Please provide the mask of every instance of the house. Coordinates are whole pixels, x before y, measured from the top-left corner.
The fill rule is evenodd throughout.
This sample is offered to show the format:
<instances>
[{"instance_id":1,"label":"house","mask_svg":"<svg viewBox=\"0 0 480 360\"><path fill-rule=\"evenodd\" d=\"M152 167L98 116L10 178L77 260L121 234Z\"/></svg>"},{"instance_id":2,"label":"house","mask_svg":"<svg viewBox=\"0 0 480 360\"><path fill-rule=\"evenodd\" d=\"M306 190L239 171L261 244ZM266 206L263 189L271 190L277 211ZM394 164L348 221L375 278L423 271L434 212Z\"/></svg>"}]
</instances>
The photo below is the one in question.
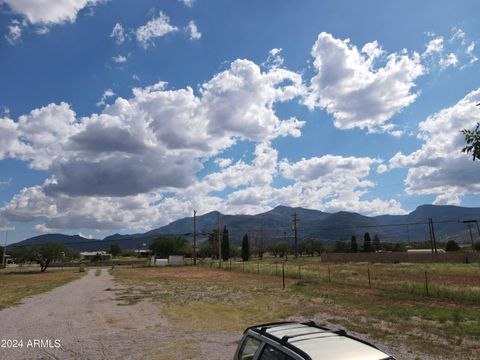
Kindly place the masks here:
<instances>
[{"instance_id":1,"label":"house","mask_svg":"<svg viewBox=\"0 0 480 360\"><path fill-rule=\"evenodd\" d=\"M409 249L408 248L407 253L414 254L425 254L432 253L432 249ZM437 249L437 253L445 253L445 250L443 249Z\"/></svg>"},{"instance_id":2,"label":"house","mask_svg":"<svg viewBox=\"0 0 480 360\"><path fill-rule=\"evenodd\" d=\"M112 255L108 254L104 251L92 251L88 252L80 252L80 256L82 260L89 261L96 260L101 261L105 261L112 260Z\"/></svg>"}]
</instances>

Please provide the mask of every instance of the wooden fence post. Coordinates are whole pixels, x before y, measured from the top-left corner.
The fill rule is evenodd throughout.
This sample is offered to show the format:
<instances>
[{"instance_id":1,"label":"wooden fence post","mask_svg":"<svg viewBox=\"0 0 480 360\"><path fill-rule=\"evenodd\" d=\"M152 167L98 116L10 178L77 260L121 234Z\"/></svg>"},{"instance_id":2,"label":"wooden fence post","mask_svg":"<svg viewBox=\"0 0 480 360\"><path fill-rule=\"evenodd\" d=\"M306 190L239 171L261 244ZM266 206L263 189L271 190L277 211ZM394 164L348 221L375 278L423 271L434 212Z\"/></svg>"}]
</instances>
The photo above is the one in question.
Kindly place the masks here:
<instances>
[{"instance_id":1,"label":"wooden fence post","mask_svg":"<svg viewBox=\"0 0 480 360\"><path fill-rule=\"evenodd\" d=\"M285 289L285 262L283 262L282 265L282 289Z\"/></svg>"},{"instance_id":2,"label":"wooden fence post","mask_svg":"<svg viewBox=\"0 0 480 360\"><path fill-rule=\"evenodd\" d=\"M426 270L425 273L425 286L427 298L429 295L428 280L428 275Z\"/></svg>"},{"instance_id":3,"label":"wooden fence post","mask_svg":"<svg viewBox=\"0 0 480 360\"><path fill-rule=\"evenodd\" d=\"M331 276L330 267L331 266L327 265L328 271L328 282L331 282Z\"/></svg>"},{"instance_id":4,"label":"wooden fence post","mask_svg":"<svg viewBox=\"0 0 480 360\"><path fill-rule=\"evenodd\" d=\"M370 267L368 267L368 277L369 289L371 289L371 278L370 271Z\"/></svg>"}]
</instances>

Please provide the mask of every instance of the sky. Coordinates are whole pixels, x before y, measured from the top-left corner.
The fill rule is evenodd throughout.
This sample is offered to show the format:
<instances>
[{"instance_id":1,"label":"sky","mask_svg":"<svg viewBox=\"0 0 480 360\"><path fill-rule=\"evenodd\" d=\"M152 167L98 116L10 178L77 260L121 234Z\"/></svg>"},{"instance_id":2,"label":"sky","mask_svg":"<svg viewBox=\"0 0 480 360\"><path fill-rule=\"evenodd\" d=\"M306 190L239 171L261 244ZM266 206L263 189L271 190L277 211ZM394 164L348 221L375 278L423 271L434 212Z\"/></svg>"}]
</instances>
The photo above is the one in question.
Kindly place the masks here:
<instances>
[{"instance_id":1,"label":"sky","mask_svg":"<svg viewBox=\"0 0 480 360\"><path fill-rule=\"evenodd\" d=\"M279 205L298 206L329 212L348 211L366 215L405 214L424 204L480 206L480 165L460 150L465 145L461 129L473 129L480 120L479 38L480 26L477 1L427 1L205 0L0 0L0 230L8 230L8 244L43 233L59 232L100 239L109 234L144 232L197 212L201 214L216 210L226 214L257 214Z\"/></svg>"}]
</instances>

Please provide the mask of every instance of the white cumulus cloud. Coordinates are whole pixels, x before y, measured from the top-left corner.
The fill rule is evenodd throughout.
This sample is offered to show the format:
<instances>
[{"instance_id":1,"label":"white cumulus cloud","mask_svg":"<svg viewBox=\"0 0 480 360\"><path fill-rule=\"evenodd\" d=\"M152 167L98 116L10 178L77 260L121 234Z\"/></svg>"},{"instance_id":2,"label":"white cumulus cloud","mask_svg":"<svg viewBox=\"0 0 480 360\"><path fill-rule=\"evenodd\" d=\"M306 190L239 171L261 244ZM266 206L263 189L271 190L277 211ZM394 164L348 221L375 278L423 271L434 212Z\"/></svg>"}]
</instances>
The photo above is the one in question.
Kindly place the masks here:
<instances>
[{"instance_id":1,"label":"white cumulus cloud","mask_svg":"<svg viewBox=\"0 0 480 360\"><path fill-rule=\"evenodd\" d=\"M126 36L125 31L121 23L116 23L111 32L110 37L114 39L117 44L119 45L125 42L126 40Z\"/></svg>"},{"instance_id":2,"label":"white cumulus cloud","mask_svg":"<svg viewBox=\"0 0 480 360\"><path fill-rule=\"evenodd\" d=\"M304 103L311 108L322 108L334 116L334 123L337 128L344 129L350 129L355 127L366 129L370 132L383 131L392 131L392 125L387 123L394 115L415 101L419 93L413 91L415 80L425 72L420 56L415 53L411 55L404 53L399 54L393 53L386 56L382 67L375 64L380 61L383 51L376 42L367 44L360 50L348 40L335 39L331 34L323 32L319 36L312 49L313 63L316 73L311 80L310 87L310 92Z\"/></svg>"},{"instance_id":3,"label":"white cumulus cloud","mask_svg":"<svg viewBox=\"0 0 480 360\"><path fill-rule=\"evenodd\" d=\"M124 63L127 61L127 57L121 55L117 55L117 56L112 57L112 59L115 63L119 64Z\"/></svg>"},{"instance_id":4,"label":"white cumulus cloud","mask_svg":"<svg viewBox=\"0 0 480 360\"><path fill-rule=\"evenodd\" d=\"M159 16L150 20L144 25L136 29L135 33L137 41L140 42L143 47L146 48L152 44L154 39L165 36L169 33L179 31L178 27L174 26L170 24L170 19L167 15L160 11Z\"/></svg>"},{"instance_id":5,"label":"white cumulus cloud","mask_svg":"<svg viewBox=\"0 0 480 360\"><path fill-rule=\"evenodd\" d=\"M18 21L14 19L8 27L8 34L4 36L10 44L13 45L17 44L21 39L22 34L23 30L22 24Z\"/></svg>"},{"instance_id":6,"label":"white cumulus cloud","mask_svg":"<svg viewBox=\"0 0 480 360\"><path fill-rule=\"evenodd\" d=\"M44 0L40 1L36 0L3 0L3 2L7 3L12 10L13 11L24 16L31 24L44 24L48 25L55 24L59 24L67 22L75 22L78 12L86 7L95 5L104 2L104 0Z\"/></svg>"},{"instance_id":7,"label":"white cumulus cloud","mask_svg":"<svg viewBox=\"0 0 480 360\"><path fill-rule=\"evenodd\" d=\"M303 122L294 118L280 119L275 112L276 104L300 97L305 92L300 75L284 69L261 70L260 66L248 60L235 60L229 68L217 74L200 86L197 94L191 88L169 89L167 83L161 82L142 88L134 88L130 98L117 97L112 104L105 106L99 114L78 117L68 103L52 104L34 110L15 121L7 117L0 120L0 157L23 160L33 168L48 171L50 175L44 184L22 190L0 210L1 216L12 221L40 221L45 229L80 228L104 229L137 228L155 225L161 211L171 210L171 217L178 215L192 205L202 208L219 206L227 209L226 201L208 193L227 187L234 189L243 186L270 186L277 170L277 151L270 146L271 140L283 136L299 136ZM221 171L199 180L197 176L205 159L214 159L225 149L234 145L240 139L256 143L255 158L252 163L220 161ZM110 97L116 97L110 88L103 95L103 101ZM175 196L164 197L165 192Z\"/></svg>"},{"instance_id":8,"label":"white cumulus cloud","mask_svg":"<svg viewBox=\"0 0 480 360\"><path fill-rule=\"evenodd\" d=\"M116 95L114 91L112 89L109 89L105 90L99 102L96 103L97 106L103 106L107 103L106 102L107 99Z\"/></svg>"},{"instance_id":9,"label":"white cumulus cloud","mask_svg":"<svg viewBox=\"0 0 480 360\"><path fill-rule=\"evenodd\" d=\"M195 1L196 0L179 0L177 1L181 2L188 7L192 7Z\"/></svg>"},{"instance_id":10,"label":"white cumulus cloud","mask_svg":"<svg viewBox=\"0 0 480 360\"><path fill-rule=\"evenodd\" d=\"M407 193L418 195L436 195L435 203L452 204L459 204L463 195L467 193L474 194L480 194L480 174L477 164L472 162L470 157L460 151L466 145L461 130L474 128L476 123L480 121L480 110L476 105L480 100L480 89L476 89L466 96L452 107L444 109L430 116L424 121L419 124L420 139L424 141L423 145L417 150L408 155L398 152L389 162L389 168L407 168L408 172L405 181Z\"/></svg>"},{"instance_id":11,"label":"white cumulus cloud","mask_svg":"<svg viewBox=\"0 0 480 360\"><path fill-rule=\"evenodd\" d=\"M193 20L189 22L186 28L186 30L189 35L191 40L197 40L201 38L202 36L202 34L198 29L196 24Z\"/></svg>"}]
</instances>

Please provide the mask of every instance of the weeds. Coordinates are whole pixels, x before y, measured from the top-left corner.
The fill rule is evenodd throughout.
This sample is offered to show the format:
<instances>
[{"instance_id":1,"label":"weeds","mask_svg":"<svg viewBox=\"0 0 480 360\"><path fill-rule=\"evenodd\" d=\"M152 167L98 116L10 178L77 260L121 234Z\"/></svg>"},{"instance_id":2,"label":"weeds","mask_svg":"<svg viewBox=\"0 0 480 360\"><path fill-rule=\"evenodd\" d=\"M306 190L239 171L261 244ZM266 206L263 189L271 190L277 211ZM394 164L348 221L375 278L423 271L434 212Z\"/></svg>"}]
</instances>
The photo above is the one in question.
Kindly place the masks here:
<instances>
[{"instance_id":1,"label":"weeds","mask_svg":"<svg viewBox=\"0 0 480 360\"><path fill-rule=\"evenodd\" d=\"M0 310L9 307L20 304L22 299L26 297L49 291L55 288L77 279L84 275L86 273L80 273L77 271L57 271L53 272L46 272L42 273L38 272L30 273L20 273L4 274L0 275Z\"/></svg>"},{"instance_id":2,"label":"weeds","mask_svg":"<svg viewBox=\"0 0 480 360\"><path fill-rule=\"evenodd\" d=\"M314 266L302 265L299 276L297 264L288 269L289 276L286 280L286 289L282 291L279 266L272 263L259 268L257 264L232 264L232 271L201 267L133 269L115 271L114 277L129 289L120 295L125 304L134 303L139 299L147 298L159 305L159 311L182 331L197 333L240 332L246 327L255 323L292 319L314 319L320 322L329 322L394 347L399 344L419 354L439 355L461 359L480 358L480 351L476 345L480 339L480 309L467 288L463 294L459 283L457 290L451 288L448 296L440 292L447 290L432 286L432 294L442 294L428 297L421 293L421 283L406 287L407 282L369 289L362 285L351 285L350 280L362 276L367 265L347 267L340 275L336 265L332 266L332 282L325 281L326 266L319 269L318 264ZM412 276L418 271L418 267L389 265ZM382 275L378 273L383 269L387 270L388 276L393 277L388 266L371 266L378 282ZM453 269L452 272L469 273L470 269ZM344 277L346 281L338 281L339 275ZM435 347L424 345L434 343Z\"/></svg>"}]
</instances>

